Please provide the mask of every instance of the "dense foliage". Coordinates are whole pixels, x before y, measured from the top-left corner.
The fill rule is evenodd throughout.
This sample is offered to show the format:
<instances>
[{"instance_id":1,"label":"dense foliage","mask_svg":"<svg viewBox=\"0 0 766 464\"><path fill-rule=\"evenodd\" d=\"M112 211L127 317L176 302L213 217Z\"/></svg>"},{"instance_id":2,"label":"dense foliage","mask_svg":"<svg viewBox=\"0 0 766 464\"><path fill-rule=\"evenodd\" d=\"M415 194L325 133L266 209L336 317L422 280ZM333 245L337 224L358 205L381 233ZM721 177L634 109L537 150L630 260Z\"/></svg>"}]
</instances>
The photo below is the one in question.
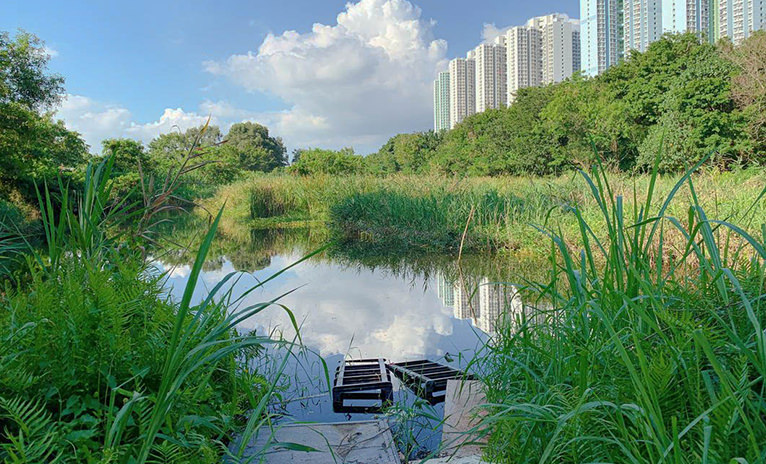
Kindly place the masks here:
<instances>
[{"instance_id":1,"label":"dense foliage","mask_svg":"<svg viewBox=\"0 0 766 464\"><path fill-rule=\"evenodd\" d=\"M290 172L302 175L308 175L325 174L336 175L355 174L363 172L364 168L364 157L354 154L353 149L347 148L340 150L330 150L314 148L315 149L308 149L298 150L295 155L293 164L290 167Z\"/></svg>"},{"instance_id":2,"label":"dense foliage","mask_svg":"<svg viewBox=\"0 0 766 464\"><path fill-rule=\"evenodd\" d=\"M286 150L280 138L270 136L267 128L256 123L245 122L232 125L226 135L216 126L193 127L183 132L172 132L159 135L145 147L140 142L127 139L111 139L103 141L102 156L116 156L116 172L120 177L120 184L125 188L136 187L141 182L161 182L166 179L171 168L183 160L191 151L196 167L185 175L179 188L179 197L190 199L211 195L218 186L234 181L245 173L254 171L269 172L287 164Z\"/></svg>"},{"instance_id":3,"label":"dense foliage","mask_svg":"<svg viewBox=\"0 0 766 464\"><path fill-rule=\"evenodd\" d=\"M164 285L165 276L152 266L145 253L148 218L166 206L153 201L142 207L114 197L116 158L108 158L102 165L88 167L83 188L71 190L62 185L58 199L47 189L42 190L40 206L45 237L42 247L13 247L0 239L0 253L22 262L22 271L9 274L0 268L0 438L0 461L7 463L55 462L132 463L160 462L221 463L229 442L243 427L242 414L252 410L253 428L261 418L268 386L246 366L269 338L236 332L237 321L257 314L270 304L231 308L224 303L233 301L229 293L216 288L198 304L191 301L206 253L210 247L220 215L215 220L195 257L191 277L180 302L170 300ZM133 149L128 142L113 146L114 150Z\"/></svg>"},{"instance_id":4,"label":"dense foliage","mask_svg":"<svg viewBox=\"0 0 766 464\"><path fill-rule=\"evenodd\" d=\"M511 107L485 111L471 116L443 134L425 132L395 135L377 151L364 158L364 171L371 174L410 173L436 173L478 175L522 174L549 175L593 164L593 147L610 167L629 172L648 172L658 152L664 153L659 168L661 173L680 172L712 153L709 163L724 169L734 166L759 166L766 163L766 130L763 62L766 57L766 32L757 32L737 48L725 41L713 46L692 34L667 36L651 44L646 52L633 51L628 59L595 78L584 78L580 74L555 85L520 89ZM345 171L314 165L311 169L296 169L300 174ZM316 160L336 164L335 158L327 156Z\"/></svg>"},{"instance_id":5,"label":"dense foliage","mask_svg":"<svg viewBox=\"0 0 766 464\"><path fill-rule=\"evenodd\" d=\"M624 170L649 170L658 152L663 151L660 172L678 172L710 154L715 154L711 162L723 166L760 164L766 161L766 155L759 148L765 143L758 120L762 118L757 105L763 104L763 96L752 95L758 88L741 76L749 70L751 74L758 70L746 68L766 46L761 33L755 35L733 53L725 42L717 46L701 43L695 35L670 35L654 43L643 53L633 52L629 58L596 78L586 79L577 76L554 86L522 89L511 107L473 115L445 134L444 140L435 151L430 168L441 172L492 175L500 173L550 174L578 166L589 166L593 161L593 145L609 164Z\"/></svg>"},{"instance_id":6,"label":"dense foliage","mask_svg":"<svg viewBox=\"0 0 766 464\"><path fill-rule=\"evenodd\" d=\"M48 56L40 40L28 33L19 33L13 39L7 32L0 32L0 199L19 195L25 198L33 198L34 182L55 179L59 172L67 173L82 164L88 154L86 146L76 133L67 130L61 121L55 121L49 112L59 101L63 93L63 78L47 73Z\"/></svg>"},{"instance_id":7,"label":"dense foliage","mask_svg":"<svg viewBox=\"0 0 766 464\"><path fill-rule=\"evenodd\" d=\"M15 205L17 210L36 203L35 185L49 184L50 188L58 188L57 178L61 176L77 185L82 181L85 168L90 158L114 157L115 197L132 192L132 199L138 199L140 190L171 181L168 177L172 167L192 153L194 162L176 190L177 199L191 199L212 194L217 186L230 182L250 171L268 172L287 165L286 151L281 139L270 135L268 129L260 124L245 122L232 125L226 135L216 127L203 126L157 136L146 148L141 142L127 139L104 139L99 155L93 155L78 133L66 129L63 122L54 119L53 113L64 94L63 77L48 72L48 55L42 41L33 35L21 32L12 38L7 32L0 32L0 201L7 205Z\"/></svg>"}]
</instances>

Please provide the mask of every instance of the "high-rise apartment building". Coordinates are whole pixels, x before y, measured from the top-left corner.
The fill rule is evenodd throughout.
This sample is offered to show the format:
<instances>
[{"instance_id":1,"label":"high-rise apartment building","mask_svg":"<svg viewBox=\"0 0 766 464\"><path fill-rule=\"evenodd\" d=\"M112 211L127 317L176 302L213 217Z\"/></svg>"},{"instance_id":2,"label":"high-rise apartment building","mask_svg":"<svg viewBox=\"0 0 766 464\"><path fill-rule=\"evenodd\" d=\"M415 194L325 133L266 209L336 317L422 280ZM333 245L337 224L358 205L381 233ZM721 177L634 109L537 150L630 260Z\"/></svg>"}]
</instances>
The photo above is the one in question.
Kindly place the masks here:
<instances>
[{"instance_id":1,"label":"high-rise apartment building","mask_svg":"<svg viewBox=\"0 0 766 464\"><path fill-rule=\"evenodd\" d=\"M548 84L560 82L568 78L575 72L580 71L580 24L578 20L573 20L563 14L553 14L531 19L528 25L541 31L542 54L541 58L542 84Z\"/></svg>"},{"instance_id":2,"label":"high-rise apartment building","mask_svg":"<svg viewBox=\"0 0 766 464\"><path fill-rule=\"evenodd\" d=\"M450 88L449 97L450 102L449 107L450 129L467 117L476 112L475 69L475 61L470 58L456 58L449 62L449 84Z\"/></svg>"},{"instance_id":3,"label":"high-rise apartment building","mask_svg":"<svg viewBox=\"0 0 766 464\"><path fill-rule=\"evenodd\" d=\"M623 0L580 0L580 28L582 69L586 75L594 76L616 64L623 58Z\"/></svg>"},{"instance_id":4,"label":"high-rise apartment building","mask_svg":"<svg viewBox=\"0 0 766 464\"><path fill-rule=\"evenodd\" d=\"M729 37L734 44L738 44L751 35L754 31L766 28L766 1L762 0L714 0L714 7L717 11L717 22L718 38Z\"/></svg>"},{"instance_id":5,"label":"high-rise apartment building","mask_svg":"<svg viewBox=\"0 0 766 464\"><path fill-rule=\"evenodd\" d=\"M581 69L581 46L579 21L562 14L552 14L530 19L525 26L513 27L497 37L492 43L484 43L467 52L466 57L453 59L449 64L448 72L439 74L434 82L434 130L438 132L447 128L451 129L471 114L509 105L514 101L516 93L520 88L554 83L562 81ZM442 105L448 98L449 106Z\"/></svg>"},{"instance_id":6,"label":"high-rise apartment building","mask_svg":"<svg viewBox=\"0 0 766 464\"><path fill-rule=\"evenodd\" d=\"M542 42L540 30L523 26L518 26L510 29L506 32L507 64L507 94L506 101L508 105L512 104L519 89L532 86L542 85Z\"/></svg>"},{"instance_id":7,"label":"high-rise apartment building","mask_svg":"<svg viewBox=\"0 0 766 464\"><path fill-rule=\"evenodd\" d=\"M554 83L564 80L580 69L580 39L579 22L560 13L533 18L524 26L513 27L506 32L505 37L507 51L508 105L514 101L516 93L520 88Z\"/></svg>"},{"instance_id":8,"label":"high-rise apartment building","mask_svg":"<svg viewBox=\"0 0 766 464\"><path fill-rule=\"evenodd\" d=\"M662 17L663 33L680 33L691 32L696 33L703 39L715 41L717 34L711 27L713 23L711 15L713 4L715 0L662 0Z\"/></svg>"},{"instance_id":9,"label":"high-rise apartment building","mask_svg":"<svg viewBox=\"0 0 766 464\"><path fill-rule=\"evenodd\" d=\"M447 71L439 73L437 78L434 82L434 131L438 133L450 129L450 73Z\"/></svg>"},{"instance_id":10,"label":"high-rise apartment building","mask_svg":"<svg viewBox=\"0 0 766 464\"><path fill-rule=\"evenodd\" d=\"M756 31L766 27L766 0L624 0L624 44L626 51L633 49L645 51L649 44L658 39L665 33L695 33L701 38L714 43L721 38L729 37L736 45ZM582 0L583 4L594 0Z\"/></svg>"},{"instance_id":11,"label":"high-rise apartment building","mask_svg":"<svg viewBox=\"0 0 766 464\"><path fill-rule=\"evenodd\" d=\"M651 43L661 38L664 33L697 33L701 39L715 40L716 36L711 27L711 6L712 0L624 0L624 44L626 51L632 50L645 51Z\"/></svg>"},{"instance_id":12,"label":"high-rise apartment building","mask_svg":"<svg viewBox=\"0 0 766 464\"><path fill-rule=\"evenodd\" d=\"M475 286L461 279L460 281L454 283L453 290L453 311L456 318L463 319L471 319L475 320L481 316L481 311L478 294L475 290Z\"/></svg>"},{"instance_id":13,"label":"high-rise apartment building","mask_svg":"<svg viewBox=\"0 0 766 464\"><path fill-rule=\"evenodd\" d=\"M626 53L630 50L646 51L650 43L660 39L663 33L663 0L624 0L623 7L623 32L624 36L623 41Z\"/></svg>"},{"instance_id":14,"label":"high-rise apartment building","mask_svg":"<svg viewBox=\"0 0 766 464\"><path fill-rule=\"evenodd\" d=\"M494 44L484 43L475 48L472 55L474 57L476 70L475 74L476 82L475 86L476 92L476 112L482 112L488 109L495 109L506 105L507 84L506 75L506 51L504 36L499 36Z\"/></svg>"}]
</instances>

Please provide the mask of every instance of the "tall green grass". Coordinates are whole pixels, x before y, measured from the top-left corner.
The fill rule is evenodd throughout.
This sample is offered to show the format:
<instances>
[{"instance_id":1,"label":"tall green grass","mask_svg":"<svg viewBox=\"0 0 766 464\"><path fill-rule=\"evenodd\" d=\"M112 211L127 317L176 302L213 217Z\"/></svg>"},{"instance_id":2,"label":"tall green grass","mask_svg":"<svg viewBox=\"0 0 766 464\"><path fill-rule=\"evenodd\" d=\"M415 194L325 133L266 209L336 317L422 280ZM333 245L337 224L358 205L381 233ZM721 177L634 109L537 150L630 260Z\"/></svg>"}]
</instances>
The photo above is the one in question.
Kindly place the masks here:
<instances>
[{"instance_id":1,"label":"tall green grass","mask_svg":"<svg viewBox=\"0 0 766 464\"><path fill-rule=\"evenodd\" d=\"M280 174L255 176L222 188L214 197L203 204L213 212L226 202L227 211L221 221L221 235L244 236L251 228L305 226L308 221L317 226L329 225L350 246L354 240L367 240L360 247L387 248L383 243L369 242L373 238L388 239L388 227L414 236L413 250L429 242L446 244L445 250L454 247L454 231L465 229L468 213L474 210L467 240L476 244L478 249L491 248L527 252L548 249L547 239L528 225L541 224L561 228L568 238L578 233L579 226L567 211L575 206L601 240L608 236L608 229L600 208L584 178L571 174L554 177L457 178L434 176L313 176L305 177ZM713 219L728 220L750 206L766 181L766 173L761 169L731 172L706 171L694 173L698 201ZM658 201L671 192L679 176L628 175L611 171L608 176L613 193L623 197L624 208L633 208L638 198L645 198L650 187L655 191L652 208L660 208ZM684 206L693 201L688 190L676 191L677 201L668 206L668 213L678 217L685 216ZM749 233L757 232L757 224L766 221L766 205L762 202L751 209L752 224L742 224ZM425 223L443 228L441 237L425 237L419 241L417 226ZM680 234L673 233L666 237L675 244L683 240ZM407 221L414 218L413 226L407 228ZM368 233L356 233L358 228ZM439 231L428 230L437 236Z\"/></svg>"},{"instance_id":2,"label":"tall green grass","mask_svg":"<svg viewBox=\"0 0 766 464\"><path fill-rule=\"evenodd\" d=\"M527 287L541 301L552 302L551 309L530 310L526 315L518 315L494 337L484 357L489 414L482 423L491 437L485 454L492 462L519 463L531 462L700 463L754 463L766 461L766 333L766 286L766 226L752 223L753 212L763 207L765 188L760 184L745 206L730 215L729 221L712 220L702 205L700 186L692 169L666 190L655 170L645 190L624 198L602 169L581 173L599 215L585 213L586 207L575 206L570 209L577 235L549 227L538 227L550 244L551 277L545 282Z\"/></svg>"},{"instance_id":3,"label":"tall green grass","mask_svg":"<svg viewBox=\"0 0 766 464\"><path fill-rule=\"evenodd\" d=\"M493 229L507 220L523 221L529 209L522 198L501 195L495 190L488 189L484 191L463 192L459 194L446 192L433 193L417 196L383 190L361 194L354 194L331 207L329 224L337 239L343 243L364 242L363 246L372 250L383 250L389 253L396 251L456 251L461 247L465 250L479 250L490 251L496 249L499 244Z\"/></svg>"},{"instance_id":4,"label":"tall green grass","mask_svg":"<svg viewBox=\"0 0 766 464\"><path fill-rule=\"evenodd\" d=\"M0 460L5 463L60 462L137 463L160 462L219 463L229 454L228 443L240 432L251 433L262 426L271 389L249 366L249 360L275 341L262 334L237 332L238 324L277 304L273 301L247 306L227 288L237 279L236 273L227 276L198 304L191 300L221 217L220 211L201 240L181 302L172 302L164 287L164 279L146 259L144 226L155 213L146 208L164 208L162 201L144 202L144 206L113 199L112 158L88 168L82 194L71 194L65 185L60 186L61 197L56 198L46 187L40 190L40 207L45 238L43 248L30 247L20 255L28 268L22 279L4 281L0 297ZM252 418L246 423L242 417L246 414Z\"/></svg>"}]
</instances>

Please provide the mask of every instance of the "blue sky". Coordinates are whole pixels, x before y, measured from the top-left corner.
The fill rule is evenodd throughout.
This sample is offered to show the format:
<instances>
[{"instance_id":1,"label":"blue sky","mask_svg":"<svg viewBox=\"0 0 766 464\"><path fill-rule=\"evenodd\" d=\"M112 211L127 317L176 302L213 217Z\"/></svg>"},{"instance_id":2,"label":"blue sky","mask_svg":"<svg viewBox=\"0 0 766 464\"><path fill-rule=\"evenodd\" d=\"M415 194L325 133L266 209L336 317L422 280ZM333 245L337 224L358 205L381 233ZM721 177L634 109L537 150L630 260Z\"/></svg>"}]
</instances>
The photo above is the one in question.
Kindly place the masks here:
<instances>
[{"instance_id":1,"label":"blue sky","mask_svg":"<svg viewBox=\"0 0 766 464\"><path fill-rule=\"evenodd\" d=\"M0 30L24 29L40 36L52 53L51 69L65 77L68 97L58 113L72 129L80 131L97 152L101 138L121 135L148 141L159 133L199 124L209 115L224 129L233 122L251 119L265 124L291 148L306 146L342 147L353 146L363 154L374 150L393 133L429 129L432 125L430 84L435 72L449 60L481 42L485 24L503 27L519 24L536 15L561 12L577 18L580 4L575 0L504 1L410 0L364 0L352 2L329 0L231 1L52 1L8 0L0 2Z\"/></svg>"}]
</instances>

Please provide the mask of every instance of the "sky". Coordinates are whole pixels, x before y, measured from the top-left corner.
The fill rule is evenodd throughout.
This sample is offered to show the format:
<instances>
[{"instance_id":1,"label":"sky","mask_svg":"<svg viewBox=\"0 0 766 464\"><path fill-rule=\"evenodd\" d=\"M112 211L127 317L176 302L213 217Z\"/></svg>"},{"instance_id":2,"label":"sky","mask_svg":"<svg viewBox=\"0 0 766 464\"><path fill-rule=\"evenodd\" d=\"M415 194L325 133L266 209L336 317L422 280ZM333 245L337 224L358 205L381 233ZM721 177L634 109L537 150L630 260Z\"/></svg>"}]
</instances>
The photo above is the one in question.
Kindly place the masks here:
<instances>
[{"instance_id":1,"label":"sky","mask_svg":"<svg viewBox=\"0 0 766 464\"><path fill-rule=\"evenodd\" d=\"M239 121L254 121L268 126L272 135L282 137L288 149L312 147L332 148L353 147L359 154L371 153L394 134L432 129L432 82L437 72L446 68L449 59L463 55L498 28L522 24L530 17L556 12L579 16L578 0L350 0L242 0L194 1L190 0L70 1L4 0L0 2L0 30L14 33L19 28L35 34L45 41L52 71L65 77L66 98L56 112L69 128L80 132L95 154L100 150L101 139L125 136L147 142L161 133L197 126L209 118L224 130Z\"/></svg>"}]
</instances>

